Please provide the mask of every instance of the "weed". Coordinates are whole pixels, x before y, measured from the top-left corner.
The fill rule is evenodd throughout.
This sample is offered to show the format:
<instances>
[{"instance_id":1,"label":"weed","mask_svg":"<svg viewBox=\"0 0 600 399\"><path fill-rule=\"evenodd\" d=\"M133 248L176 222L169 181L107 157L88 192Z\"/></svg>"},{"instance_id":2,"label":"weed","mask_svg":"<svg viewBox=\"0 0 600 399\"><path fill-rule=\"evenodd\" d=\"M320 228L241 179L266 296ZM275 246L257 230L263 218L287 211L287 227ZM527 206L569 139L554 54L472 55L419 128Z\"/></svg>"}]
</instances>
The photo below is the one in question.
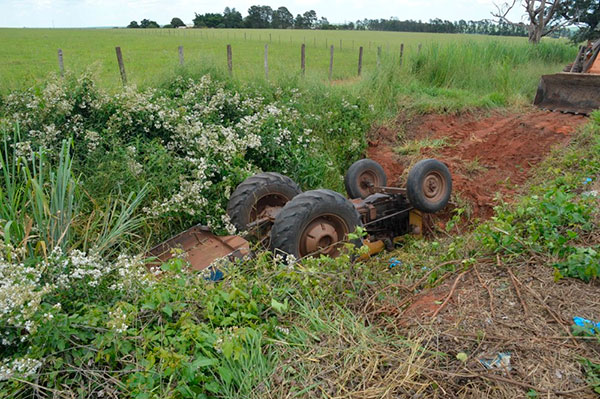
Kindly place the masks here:
<instances>
[{"instance_id":1,"label":"weed","mask_svg":"<svg viewBox=\"0 0 600 399\"><path fill-rule=\"evenodd\" d=\"M407 142L400 146L395 149L398 154L403 155L417 155L421 153L421 149L437 149L449 146L448 145L448 141L446 138L434 139L427 138L420 140L412 140Z\"/></svg>"}]
</instances>

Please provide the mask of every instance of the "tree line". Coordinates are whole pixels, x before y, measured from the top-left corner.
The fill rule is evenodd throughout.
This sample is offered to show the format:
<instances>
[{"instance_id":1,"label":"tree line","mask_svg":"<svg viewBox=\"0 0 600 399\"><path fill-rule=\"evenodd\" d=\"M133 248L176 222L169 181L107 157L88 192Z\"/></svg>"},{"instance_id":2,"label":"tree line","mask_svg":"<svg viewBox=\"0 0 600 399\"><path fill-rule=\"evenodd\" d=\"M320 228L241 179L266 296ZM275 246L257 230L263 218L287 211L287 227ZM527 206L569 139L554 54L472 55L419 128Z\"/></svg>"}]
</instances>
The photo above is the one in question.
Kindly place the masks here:
<instances>
[{"instance_id":1,"label":"tree line","mask_svg":"<svg viewBox=\"0 0 600 399\"><path fill-rule=\"evenodd\" d=\"M532 37L532 24L522 23L513 23L500 14L495 14L496 20L487 19L475 21L449 21L436 18L427 22L410 20L400 20L396 18L384 19L366 19L340 24L331 24L326 17L319 18L314 10L307 11L294 17L287 7L281 7L274 9L269 6L262 6L254 5L249 8L247 16L243 17L241 13L234 8L226 7L223 13L196 13L192 21L194 28L214 28L297 29L348 30L363 30L409 32L478 34L501 36L515 36ZM576 40L590 39L600 35L600 0L575 0L577 8L563 6L557 9L555 19L571 20L578 23L557 25L545 34L554 37L565 37L574 36ZM128 28L160 28L159 24L155 21L144 19L138 24L136 20L129 23ZM181 18L173 18L169 24L162 26L166 28L187 27ZM574 31L567 27L571 25L579 26L580 30ZM555 0L557 4L561 1Z\"/></svg>"}]
</instances>

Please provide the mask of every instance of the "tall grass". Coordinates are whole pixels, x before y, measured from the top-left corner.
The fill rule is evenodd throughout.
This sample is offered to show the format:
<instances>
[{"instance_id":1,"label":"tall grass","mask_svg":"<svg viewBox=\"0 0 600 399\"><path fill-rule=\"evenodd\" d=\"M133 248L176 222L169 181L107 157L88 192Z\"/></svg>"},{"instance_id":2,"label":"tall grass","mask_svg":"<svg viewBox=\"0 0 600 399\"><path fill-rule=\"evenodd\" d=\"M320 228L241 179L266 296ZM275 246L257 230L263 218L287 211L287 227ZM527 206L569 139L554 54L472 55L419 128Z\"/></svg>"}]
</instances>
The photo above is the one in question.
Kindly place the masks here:
<instances>
[{"instance_id":1,"label":"tall grass","mask_svg":"<svg viewBox=\"0 0 600 399\"><path fill-rule=\"evenodd\" d=\"M530 104L532 100L541 74L559 72L564 65L575 57L576 50L564 42L544 42L536 46L525 43L512 43L504 41L490 40L485 42L477 41L465 41L445 44L433 43L428 46L424 46L421 52L407 55L401 67L398 57L386 57L380 67L361 81L361 90L379 110L381 115L392 117L402 108L425 112L434 111L451 112L474 108Z\"/></svg>"},{"instance_id":2,"label":"tall grass","mask_svg":"<svg viewBox=\"0 0 600 399\"><path fill-rule=\"evenodd\" d=\"M109 202L105 210L96 209L89 214L80 214L79 209L82 198L82 188L79 182L74 176L71 150L72 146L71 140L63 141L56 166L47 158L44 149L23 154L16 152L14 143L18 143L20 134L18 125L11 136L8 132L3 131L2 151L0 155L0 166L2 177L0 185L0 224L6 249L5 254L9 258L16 254L23 259L29 256L47 256L49 252L57 248L65 251L75 248L91 249L100 254L110 256L121 241L141 226L144 218L134 213L147 191L146 186L139 193L130 193L126 199L116 198Z\"/></svg>"}]
</instances>

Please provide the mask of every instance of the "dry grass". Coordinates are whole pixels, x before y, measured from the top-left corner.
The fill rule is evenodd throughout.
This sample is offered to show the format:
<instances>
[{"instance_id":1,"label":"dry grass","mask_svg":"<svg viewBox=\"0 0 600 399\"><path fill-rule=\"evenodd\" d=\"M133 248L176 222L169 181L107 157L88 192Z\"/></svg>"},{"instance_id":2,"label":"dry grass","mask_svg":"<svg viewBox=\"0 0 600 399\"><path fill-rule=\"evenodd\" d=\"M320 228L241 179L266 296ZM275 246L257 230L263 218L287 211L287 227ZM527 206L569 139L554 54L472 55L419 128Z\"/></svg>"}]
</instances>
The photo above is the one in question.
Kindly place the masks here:
<instances>
[{"instance_id":1,"label":"dry grass","mask_svg":"<svg viewBox=\"0 0 600 399\"><path fill-rule=\"evenodd\" d=\"M437 383L430 385L422 397L507 398L523 397L536 393L543 397L570 397L587 398L598 397L587 385L580 358L600 359L600 339L587 337L573 337L570 332L573 316L579 316L594 320L600 319L600 283L586 284L578 280L566 279L556 283L553 276L553 270L538 259L533 258L524 263L508 264L491 260L469 269L453 292L451 286L459 279L455 276L447 278L445 283L433 290L410 296L401 309L390 308L389 304L382 304L388 311L371 320L385 328L400 328L405 335L435 337L426 347L431 351L447 353L448 357L428 357L421 372L431 376ZM478 359L495 357L499 352L511 352L511 370L486 370ZM443 298L451 298L450 304L438 312ZM461 351L469 357L464 363L455 357Z\"/></svg>"}]
</instances>

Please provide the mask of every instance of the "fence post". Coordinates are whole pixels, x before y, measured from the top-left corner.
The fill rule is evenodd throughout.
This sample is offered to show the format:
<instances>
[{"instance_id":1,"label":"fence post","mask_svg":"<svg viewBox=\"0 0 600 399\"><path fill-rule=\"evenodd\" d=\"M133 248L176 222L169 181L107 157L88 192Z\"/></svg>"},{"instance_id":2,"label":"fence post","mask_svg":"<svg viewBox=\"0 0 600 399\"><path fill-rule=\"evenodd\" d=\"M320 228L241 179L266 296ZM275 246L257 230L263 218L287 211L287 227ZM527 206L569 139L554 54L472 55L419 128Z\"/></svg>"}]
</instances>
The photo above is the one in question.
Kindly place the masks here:
<instances>
[{"instance_id":1,"label":"fence post","mask_svg":"<svg viewBox=\"0 0 600 399\"><path fill-rule=\"evenodd\" d=\"M329 74L329 79L331 82L332 78L333 65L334 55L334 47L335 46L331 45L330 50L330 55Z\"/></svg>"},{"instance_id":2,"label":"fence post","mask_svg":"<svg viewBox=\"0 0 600 399\"><path fill-rule=\"evenodd\" d=\"M305 73L305 44L302 44L301 47L301 66L302 74L304 77Z\"/></svg>"},{"instance_id":3,"label":"fence post","mask_svg":"<svg viewBox=\"0 0 600 399\"><path fill-rule=\"evenodd\" d=\"M377 67L380 67L381 63L382 46L378 46L377 49Z\"/></svg>"},{"instance_id":4,"label":"fence post","mask_svg":"<svg viewBox=\"0 0 600 399\"><path fill-rule=\"evenodd\" d=\"M359 49L358 67L358 76L361 76L362 68L363 52L363 48L361 45Z\"/></svg>"},{"instance_id":5,"label":"fence post","mask_svg":"<svg viewBox=\"0 0 600 399\"><path fill-rule=\"evenodd\" d=\"M127 84L127 80L123 59L121 50L120 46L115 48L119 68L122 81L122 84L125 86Z\"/></svg>"},{"instance_id":6,"label":"fence post","mask_svg":"<svg viewBox=\"0 0 600 399\"><path fill-rule=\"evenodd\" d=\"M228 44L227 47L227 56L228 70L231 77L233 71L232 56L232 49L230 44Z\"/></svg>"},{"instance_id":7,"label":"fence post","mask_svg":"<svg viewBox=\"0 0 600 399\"><path fill-rule=\"evenodd\" d=\"M268 44L265 44L264 56L264 60L265 76L266 80L268 80L269 71L268 62Z\"/></svg>"},{"instance_id":8,"label":"fence post","mask_svg":"<svg viewBox=\"0 0 600 399\"><path fill-rule=\"evenodd\" d=\"M63 54L62 49L58 49L58 60L60 75L62 77L64 77L64 71Z\"/></svg>"},{"instance_id":9,"label":"fence post","mask_svg":"<svg viewBox=\"0 0 600 399\"><path fill-rule=\"evenodd\" d=\"M184 64L184 57L183 46L179 46L178 48L179 56L179 60L180 66L183 66Z\"/></svg>"},{"instance_id":10,"label":"fence post","mask_svg":"<svg viewBox=\"0 0 600 399\"><path fill-rule=\"evenodd\" d=\"M403 60L404 44L405 43L401 43L400 50L400 67L402 64Z\"/></svg>"}]
</instances>

